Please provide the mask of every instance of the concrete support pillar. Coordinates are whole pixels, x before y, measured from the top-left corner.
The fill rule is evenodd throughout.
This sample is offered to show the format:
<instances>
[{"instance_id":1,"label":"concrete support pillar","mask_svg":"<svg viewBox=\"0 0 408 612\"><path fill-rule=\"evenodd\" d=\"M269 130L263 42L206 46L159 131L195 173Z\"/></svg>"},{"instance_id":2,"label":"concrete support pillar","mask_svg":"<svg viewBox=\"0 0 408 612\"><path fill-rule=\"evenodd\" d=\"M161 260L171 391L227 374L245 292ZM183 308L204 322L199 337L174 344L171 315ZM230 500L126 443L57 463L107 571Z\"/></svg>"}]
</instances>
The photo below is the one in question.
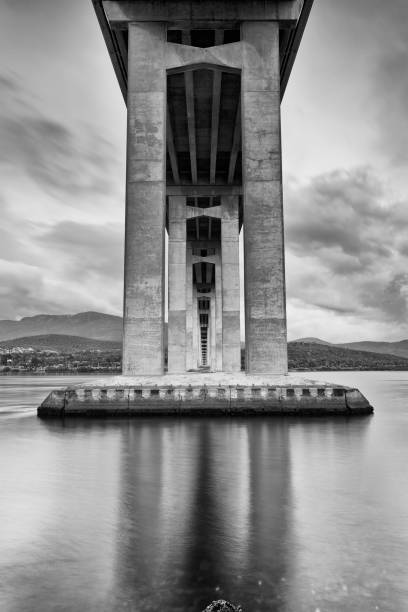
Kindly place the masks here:
<instances>
[{"instance_id":1,"label":"concrete support pillar","mask_svg":"<svg viewBox=\"0 0 408 612\"><path fill-rule=\"evenodd\" d=\"M168 264L168 289L169 297L168 320L168 373L180 373L186 371L186 197L170 197L168 214L169 221Z\"/></svg>"},{"instance_id":2,"label":"concrete support pillar","mask_svg":"<svg viewBox=\"0 0 408 612\"><path fill-rule=\"evenodd\" d=\"M217 371L217 359L218 361L217 353L217 349L216 336L217 332L216 319L216 290L211 297L210 326L210 353L211 361L208 362L212 371ZM217 276L216 273L215 271L215 276Z\"/></svg>"},{"instance_id":3,"label":"concrete support pillar","mask_svg":"<svg viewBox=\"0 0 408 612\"><path fill-rule=\"evenodd\" d=\"M223 371L223 359L222 340L223 336L222 331L222 316L223 308L222 279L221 256L220 249L217 248L215 260L216 264L215 273L215 288L214 297L212 300L212 309L215 313L215 336L216 358L216 365L215 367L216 371Z\"/></svg>"},{"instance_id":4,"label":"concrete support pillar","mask_svg":"<svg viewBox=\"0 0 408 612\"><path fill-rule=\"evenodd\" d=\"M222 208L221 234L222 290L222 356L223 370L227 372L240 371L241 358L240 353L240 296L239 263L239 223L238 196L222 196L221 200Z\"/></svg>"},{"instance_id":5,"label":"concrete support pillar","mask_svg":"<svg viewBox=\"0 0 408 612\"><path fill-rule=\"evenodd\" d=\"M280 120L279 23L272 22L243 22L241 36L243 43L242 102L244 208L245 309L246 341L246 370L252 373L287 373L287 351L283 226Z\"/></svg>"},{"instance_id":6,"label":"concrete support pillar","mask_svg":"<svg viewBox=\"0 0 408 612\"><path fill-rule=\"evenodd\" d=\"M193 284L192 261L192 248L191 243L187 245L186 262L186 370L194 369L197 365L194 363L193 346L194 341L193 334Z\"/></svg>"},{"instance_id":7,"label":"concrete support pillar","mask_svg":"<svg viewBox=\"0 0 408 612\"><path fill-rule=\"evenodd\" d=\"M162 374L164 366L164 244L165 220L165 139L166 77L164 65L164 56L166 40L166 27L164 23L129 23L128 74L128 94L126 216L124 301L123 373L127 375L148 374Z\"/></svg>"}]
</instances>

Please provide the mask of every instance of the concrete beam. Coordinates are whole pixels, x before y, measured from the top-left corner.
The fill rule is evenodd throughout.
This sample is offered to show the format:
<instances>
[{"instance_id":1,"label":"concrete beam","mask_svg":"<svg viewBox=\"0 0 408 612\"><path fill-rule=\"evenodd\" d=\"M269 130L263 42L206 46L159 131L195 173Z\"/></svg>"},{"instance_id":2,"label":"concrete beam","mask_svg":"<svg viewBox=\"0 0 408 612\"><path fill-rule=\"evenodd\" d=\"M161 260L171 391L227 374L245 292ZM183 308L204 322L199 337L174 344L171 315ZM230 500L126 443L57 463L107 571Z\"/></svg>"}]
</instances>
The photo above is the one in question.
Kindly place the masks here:
<instances>
[{"instance_id":1,"label":"concrete beam","mask_svg":"<svg viewBox=\"0 0 408 612\"><path fill-rule=\"evenodd\" d=\"M167 43L166 58L166 67L170 72L181 68L186 69L190 66L195 68L195 65L205 65L209 67L213 65L221 68L222 67L236 69L240 69L242 64L242 47L240 42L238 42L206 48L193 47L186 44Z\"/></svg>"},{"instance_id":2,"label":"concrete beam","mask_svg":"<svg viewBox=\"0 0 408 612\"><path fill-rule=\"evenodd\" d=\"M216 174L216 168L218 144L219 123L220 113L221 89L222 72L216 71L213 75L213 84L212 107L211 130L210 159L210 184L215 184Z\"/></svg>"},{"instance_id":3,"label":"concrete beam","mask_svg":"<svg viewBox=\"0 0 408 612\"><path fill-rule=\"evenodd\" d=\"M225 22L258 21L270 20L282 22L288 27L295 25L302 8L303 0L236 0L232 2L228 0L217 0L202 2L202 0L139 0L135 2L131 0L103 0L103 7L112 27L124 28L129 22L152 21L166 22L176 27L198 27L197 23L214 28Z\"/></svg>"},{"instance_id":4,"label":"concrete beam","mask_svg":"<svg viewBox=\"0 0 408 612\"><path fill-rule=\"evenodd\" d=\"M167 185L167 195L183 195L191 197L199 197L197 196L207 197L225 195L242 195L243 190L241 185L209 185Z\"/></svg>"},{"instance_id":5,"label":"concrete beam","mask_svg":"<svg viewBox=\"0 0 408 612\"><path fill-rule=\"evenodd\" d=\"M288 32L289 36L287 45L286 45L283 53L280 58L281 66L280 70L281 74L281 99L283 98L287 85L300 45L307 22L313 5L313 0L304 0L302 10L296 27Z\"/></svg>"},{"instance_id":6,"label":"concrete beam","mask_svg":"<svg viewBox=\"0 0 408 612\"><path fill-rule=\"evenodd\" d=\"M207 262L206 261L205 268L206 280L206 284L211 285L212 280L213 266L213 265Z\"/></svg>"},{"instance_id":7,"label":"concrete beam","mask_svg":"<svg viewBox=\"0 0 408 612\"><path fill-rule=\"evenodd\" d=\"M194 103L194 89L193 72L186 72L185 75L186 103L187 113L188 131L190 158L192 183L196 185L198 181L197 168L196 136L195 106Z\"/></svg>"},{"instance_id":8,"label":"concrete beam","mask_svg":"<svg viewBox=\"0 0 408 612\"><path fill-rule=\"evenodd\" d=\"M117 30L114 34L116 37L117 42L120 52L122 59L123 57L124 64L127 68L128 62L128 52L127 43L125 39L125 32L121 30Z\"/></svg>"},{"instance_id":9,"label":"concrete beam","mask_svg":"<svg viewBox=\"0 0 408 612\"><path fill-rule=\"evenodd\" d=\"M169 154L173 177L174 181L176 184L180 183L180 179L178 167L178 161L174 141L174 136L172 128L170 114L167 106L166 119L166 127L167 149Z\"/></svg>"},{"instance_id":10,"label":"concrete beam","mask_svg":"<svg viewBox=\"0 0 408 612\"><path fill-rule=\"evenodd\" d=\"M125 57L122 53L122 50L120 46L115 32L111 29L101 2L101 0L92 0L96 16L98 20L113 67L124 99L126 104L127 98L127 52Z\"/></svg>"},{"instance_id":11,"label":"concrete beam","mask_svg":"<svg viewBox=\"0 0 408 612\"><path fill-rule=\"evenodd\" d=\"M202 269L201 262L197 263L195 263L194 266L196 277L196 281L198 285L202 284Z\"/></svg>"},{"instance_id":12,"label":"concrete beam","mask_svg":"<svg viewBox=\"0 0 408 612\"><path fill-rule=\"evenodd\" d=\"M116 2L112 1L92 0L94 7L105 41L125 102L127 98L127 74L125 57L122 53L114 30L121 29L127 29L130 21L143 21L147 19L152 19L152 15L158 15L160 10L164 11L162 16L167 15L171 20L165 19L168 29L208 28L215 29L228 29L232 27L239 28L242 20L233 21L224 17L222 13L216 13L216 20L192 20L189 13L184 12L185 8L181 8L178 15L181 19L177 22L173 18L169 5L173 3L178 9L183 3L177 1L160 7L158 2L127 2L127 7L120 0ZM279 21L280 30L287 28L289 33L285 44L281 51L281 98L283 96L312 5L314 0L294 0L291 10L292 17L301 14L296 19ZM138 11L137 15L140 19L131 19L126 16L129 7ZM254 3L242 2L247 10L249 6L253 7ZM258 18L262 20L262 11L265 7L261 6ZM248 17L249 21L255 17ZM251 14L256 16L256 11ZM197 4L201 0L195 0ZM224 4L229 3L224 0ZM149 12L145 12L147 7Z\"/></svg>"},{"instance_id":13,"label":"concrete beam","mask_svg":"<svg viewBox=\"0 0 408 612\"><path fill-rule=\"evenodd\" d=\"M210 218L222 218L222 212L221 207L208 208L204 208L187 206L186 209L186 218L188 219L200 217L204 216Z\"/></svg>"},{"instance_id":14,"label":"concrete beam","mask_svg":"<svg viewBox=\"0 0 408 612\"><path fill-rule=\"evenodd\" d=\"M232 184L234 180L237 159L240 148L241 140L241 100L239 100L236 114L234 130L232 147L231 152L228 173L228 184Z\"/></svg>"}]
</instances>

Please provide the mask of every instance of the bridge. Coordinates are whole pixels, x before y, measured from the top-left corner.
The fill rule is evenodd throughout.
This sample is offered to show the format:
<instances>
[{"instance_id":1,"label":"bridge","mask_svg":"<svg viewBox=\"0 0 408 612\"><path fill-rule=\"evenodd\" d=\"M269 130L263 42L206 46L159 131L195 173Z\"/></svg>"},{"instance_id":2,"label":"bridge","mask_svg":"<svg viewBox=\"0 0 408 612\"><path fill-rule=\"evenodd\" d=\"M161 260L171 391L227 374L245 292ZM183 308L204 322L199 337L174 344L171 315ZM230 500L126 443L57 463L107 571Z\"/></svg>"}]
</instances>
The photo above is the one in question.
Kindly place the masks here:
<instances>
[{"instance_id":1,"label":"bridge","mask_svg":"<svg viewBox=\"0 0 408 612\"><path fill-rule=\"evenodd\" d=\"M168 233L168 371L175 374L198 369L232 372L240 370L240 295L239 232L244 226L245 331L246 365L248 373L287 373L287 359L281 161L280 106L313 1L309 0L225 1L156 1L92 0L128 111L123 373L130 375L162 374L164 370L164 290L165 229Z\"/></svg>"}]
</instances>

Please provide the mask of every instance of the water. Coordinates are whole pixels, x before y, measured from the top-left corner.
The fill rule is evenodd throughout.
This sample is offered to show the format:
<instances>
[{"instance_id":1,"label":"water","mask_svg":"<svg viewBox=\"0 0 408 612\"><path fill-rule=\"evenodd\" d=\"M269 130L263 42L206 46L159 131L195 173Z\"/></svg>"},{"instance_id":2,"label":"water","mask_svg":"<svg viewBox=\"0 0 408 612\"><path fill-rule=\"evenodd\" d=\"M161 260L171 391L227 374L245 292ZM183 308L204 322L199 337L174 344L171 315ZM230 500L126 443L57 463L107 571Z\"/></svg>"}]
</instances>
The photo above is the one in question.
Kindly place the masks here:
<instances>
[{"instance_id":1,"label":"water","mask_svg":"<svg viewBox=\"0 0 408 612\"><path fill-rule=\"evenodd\" d=\"M346 418L170 419L39 421L34 410L50 389L85 379L76 377L0 377L0 608L1 612L74 611L200 612L212 599L226 598L241 604L246 612L386 611L401 612L408 610L408 372L362 372L319 375L335 382L356 385L368 396L376 410L374 417Z\"/></svg>"}]
</instances>

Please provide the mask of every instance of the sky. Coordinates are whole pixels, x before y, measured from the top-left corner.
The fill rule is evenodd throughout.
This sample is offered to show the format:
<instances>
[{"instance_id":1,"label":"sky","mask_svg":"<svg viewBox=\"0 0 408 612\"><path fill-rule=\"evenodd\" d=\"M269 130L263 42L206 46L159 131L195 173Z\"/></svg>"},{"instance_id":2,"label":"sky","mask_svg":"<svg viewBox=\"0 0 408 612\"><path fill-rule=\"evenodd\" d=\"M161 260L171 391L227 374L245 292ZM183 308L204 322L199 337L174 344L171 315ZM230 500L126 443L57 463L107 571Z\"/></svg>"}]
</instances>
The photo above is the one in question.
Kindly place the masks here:
<instances>
[{"instance_id":1,"label":"sky","mask_svg":"<svg viewBox=\"0 0 408 612\"><path fill-rule=\"evenodd\" d=\"M368 340L394 341L408 338L408 6L405 0L315 0L299 52L282 104L282 131L288 330L289 339L313 335L333 342ZM90 0L0 0L0 319L16 319L41 313L62 314L93 310L115 314L122 312L126 110Z\"/></svg>"}]
</instances>

